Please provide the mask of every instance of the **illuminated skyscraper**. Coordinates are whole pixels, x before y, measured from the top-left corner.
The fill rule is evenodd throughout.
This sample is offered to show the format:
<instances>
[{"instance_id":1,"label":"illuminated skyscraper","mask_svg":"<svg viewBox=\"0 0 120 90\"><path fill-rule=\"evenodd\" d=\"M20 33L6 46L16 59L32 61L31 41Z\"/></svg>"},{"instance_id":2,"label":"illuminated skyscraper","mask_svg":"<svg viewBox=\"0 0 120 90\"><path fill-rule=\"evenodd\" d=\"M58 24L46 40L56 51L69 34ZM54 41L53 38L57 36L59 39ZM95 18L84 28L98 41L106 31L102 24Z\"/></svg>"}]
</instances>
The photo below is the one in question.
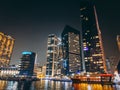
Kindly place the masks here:
<instances>
[{"instance_id":1,"label":"illuminated skyscraper","mask_svg":"<svg viewBox=\"0 0 120 90\"><path fill-rule=\"evenodd\" d=\"M82 67L85 67L85 71L87 72L96 73L94 72L98 73L102 73L106 71L104 51L103 48L101 36L101 32L99 26L97 16L96 9L93 2L91 1L93 0L81 0L80 3L80 16L82 28L82 38L83 48L84 52L83 50L84 56L83 61L85 64L86 65Z\"/></svg>"},{"instance_id":2,"label":"illuminated skyscraper","mask_svg":"<svg viewBox=\"0 0 120 90\"><path fill-rule=\"evenodd\" d=\"M80 31L77 30L67 25L64 29L62 33L62 38L63 52L63 58L64 64L63 62L64 66L63 64L64 68L63 66L64 72L65 75L70 74L74 74L82 70L81 54L80 49Z\"/></svg>"},{"instance_id":3,"label":"illuminated skyscraper","mask_svg":"<svg viewBox=\"0 0 120 90\"><path fill-rule=\"evenodd\" d=\"M58 68L57 66L58 70L57 68L57 74L61 74L62 73L63 65L63 57L62 48L62 44L61 39L59 39L60 43L59 41L58 48Z\"/></svg>"},{"instance_id":4,"label":"illuminated skyscraper","mask_svg":"<svg viewBox=\"0 0 120 90\"><path fill-rule=\"evenodd\" d=\"M29 76L33 76L34 72L34 65L36 57L36 54L34 52L30 52L26 51L28 52L24 51L26 52L22 52L22 56L20 66L20 73L19 74L25 77Z\"/></svg>"},{"instance_id":5,"label":"illuminated skyscraper","mask_svg":"<svg viewBox=\"0 0 120 90\"><path fill-rule=\"evenodd\" d=\"M120 51L120 35L117 35L117 45L118 43L119 53ZM119 56L117 68L119 75L120 73L120 58Z\"/></svg>"},{"instance_id":6,"label":"illuminated skyscraper","mask_svg":"<svg viewBox=\"0 0 120 90\"><path fill-rule=\"evenodd\" d=\"M119 50L120 52L120 35L117 35L117 42Z\"/></svg>"},{"instance_id":7,"label":"illuminated skyscraper","mask_svg":"<svg viewBox=\"0 0 120 90\"><path fill-rule=\"evenodd\" d=\"M48 43L47 48L47 57L46 70L46 76L53 76L58 73L57 72L58 58L58 46L59 40L57 36L53 34L51 34L48 36L48 40L47 45Z\"/></svg>"},{"instance_id":8,"label":"illuminated skyscraper","mask_svg":"<svg viewBox=\"0 0 120 90\"><path fill-rule=\"evenodd\" d=\"M6 35L1 32L0 33L0 67L3 66L8 66L10 62L11 57L13 50L14 42L15 40L10 36Z\"/></svg>"}]
</instances>

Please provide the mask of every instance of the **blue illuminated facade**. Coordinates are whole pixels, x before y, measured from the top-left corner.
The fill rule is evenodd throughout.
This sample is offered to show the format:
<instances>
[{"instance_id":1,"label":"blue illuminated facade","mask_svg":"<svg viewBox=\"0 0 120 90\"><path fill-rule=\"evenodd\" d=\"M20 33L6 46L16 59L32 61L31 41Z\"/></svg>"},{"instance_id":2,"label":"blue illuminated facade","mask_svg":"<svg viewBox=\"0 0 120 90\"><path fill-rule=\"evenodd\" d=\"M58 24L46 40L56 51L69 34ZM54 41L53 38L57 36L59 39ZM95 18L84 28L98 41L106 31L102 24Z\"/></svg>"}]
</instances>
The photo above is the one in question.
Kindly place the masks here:
<instances>
[{"instance_id":1,"label":"blue illuminated facade","mask_svg":"<svg viewBox=\"0 0 120 90\"><path fill-rule=\"evenodd\" d=\"M22 52L22 56L20 66L20 71L19 75L25 76L25 77L29 76L33 76L34 66L35 59L36 55L34 52L28 52L24 51L26 52Z\"/></svg>"},{"instance_id":2,"label":"blue illuminated facade","mask_svg":"<svg viewBox=\"0 0 120 90\"><path fill-rule=\"evenodd\" d=\"M26 55L27 54L31 55L33 53L31 52L26 51L22 52L22 55Z\"/></svg>"}]
</instances>

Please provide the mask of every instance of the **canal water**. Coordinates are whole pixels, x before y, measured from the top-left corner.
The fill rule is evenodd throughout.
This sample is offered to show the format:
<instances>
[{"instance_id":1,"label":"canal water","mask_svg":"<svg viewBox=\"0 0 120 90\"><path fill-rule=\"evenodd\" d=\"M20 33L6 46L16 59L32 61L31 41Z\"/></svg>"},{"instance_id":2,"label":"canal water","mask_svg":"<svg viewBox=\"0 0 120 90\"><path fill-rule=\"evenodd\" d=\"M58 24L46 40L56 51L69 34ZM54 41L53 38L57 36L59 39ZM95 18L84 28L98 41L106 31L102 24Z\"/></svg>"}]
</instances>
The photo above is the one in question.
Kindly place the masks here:
<instances>
[{"instance_id":1,"label":"canal water","mask_svg":"<svg viewBox=\"0 0 120 90\"><path fill-rule=\"evenodd\" d=\"M28 82L24 82L20 81L22 82L10 81L0 81L0 90L120 90L120 85L112 85L114 86L107 85L103 85L103 86L100 84L88 84L84 83L78 84L72 84L72 82L62 82L54 81L44 80L40 80L42 81Z\"/></svg>"}]
</instances>

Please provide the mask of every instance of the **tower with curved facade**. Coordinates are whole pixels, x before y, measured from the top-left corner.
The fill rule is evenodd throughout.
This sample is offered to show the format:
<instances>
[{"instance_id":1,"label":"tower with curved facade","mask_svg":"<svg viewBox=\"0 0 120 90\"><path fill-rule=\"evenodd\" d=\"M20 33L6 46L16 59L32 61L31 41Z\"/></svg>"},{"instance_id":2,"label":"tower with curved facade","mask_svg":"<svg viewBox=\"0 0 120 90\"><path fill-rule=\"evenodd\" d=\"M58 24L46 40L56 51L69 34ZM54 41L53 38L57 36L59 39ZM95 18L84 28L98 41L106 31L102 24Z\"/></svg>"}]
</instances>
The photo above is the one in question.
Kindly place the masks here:
<instances>
[{"instance_id":1,"label":"tower with curved facade","mask_svg":"<svg viewBox=\"0 0 120 90\"><path fill-rule=\"evenodd\" d=\"M96 10L94 3L94 2L91 1L93 0L81 0L80 3L80 17L82 29L82 39L83 53L84 57L83 58L84 66L83 66L85 71L91 73L102 73L106 72L105 60L104 51L102 43L101 32L99 27L97 15Z\"/></svg>"}]
</instances>

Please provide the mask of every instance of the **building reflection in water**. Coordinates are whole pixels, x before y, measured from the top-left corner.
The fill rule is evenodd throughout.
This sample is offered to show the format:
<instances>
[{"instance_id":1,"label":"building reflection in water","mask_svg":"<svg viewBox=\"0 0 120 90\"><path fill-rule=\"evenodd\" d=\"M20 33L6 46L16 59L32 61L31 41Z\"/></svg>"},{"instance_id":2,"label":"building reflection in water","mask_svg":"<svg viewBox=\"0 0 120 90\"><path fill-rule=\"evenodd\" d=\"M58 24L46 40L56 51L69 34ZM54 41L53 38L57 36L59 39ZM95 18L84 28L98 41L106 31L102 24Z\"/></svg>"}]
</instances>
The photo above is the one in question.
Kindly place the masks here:
<instances>
[{"instance_id":1,"label":"building reflection in water","mask_svg":"<svg viewBox=\"0 0 120 90\"><path fill-rule=\"evenodd\" d=\"M116 90L120 90L120 88L118 89L114 86L113 87L110 85L103 85L103 86L100 84L90 84L83 83L79 84L73 84L74 90Z\"/></svg>"},{"instance_id":2,"label":"building reflection in water","mask_svg":"<svg viewBox=\"0 0 120 90\"><path fill-rule=\"evenodd\" d=\"M17 90L30 90L31 88L32 82L28 81L21 81L19 82L18 83Z\"/></svg>"},{"instance_id":3,"label":"building reflection in water","mask_svg":"<svg viewBox=\"0 0 120 90\"><path fill-rule=\"evenodd\" d=\"M59 82L55 81L57 82L46 80L41 80L43 81L39 81L35 82L35 87L36 89L34 90L72 90L72 82Z\"/></svg>"},{"instance_id":4,"label":"building reflection in water","mask_svg":"<svg viewBox=\"0 0 120 90\"><path fill-rule=\"evenodd\" d=\"M8 81L6 86L6 90L17 90L17 85L19 84L15 81Z\"/></svg>"},{"instance_id":5,"label":"building reflection in water","mask_svg":"<svg viewBox=\"0 0 120 90\"><path fill-rule=\"evenodd\" d=\"M100 84L88 84L84 83L78 84L72 84L72 82L59 82L55 81L57 82L46 80L39 80L41 81L31 82L26 82L20 81L22 82L10 81L0 81L0 90L120 90L120 85L112 85L114 86L107 85L103 85L103 86Z\"/></svg>"},{"instance_id":6,"label":"building reflection in water","mask_svg":"<svg viewBox=\"0 0 120 90\"><path fill-rule=\"evenodd\" d=\"M4 90L5 89L7 85L7 81L0 81L0 90Z\"/></svg>"}]
</instances>

